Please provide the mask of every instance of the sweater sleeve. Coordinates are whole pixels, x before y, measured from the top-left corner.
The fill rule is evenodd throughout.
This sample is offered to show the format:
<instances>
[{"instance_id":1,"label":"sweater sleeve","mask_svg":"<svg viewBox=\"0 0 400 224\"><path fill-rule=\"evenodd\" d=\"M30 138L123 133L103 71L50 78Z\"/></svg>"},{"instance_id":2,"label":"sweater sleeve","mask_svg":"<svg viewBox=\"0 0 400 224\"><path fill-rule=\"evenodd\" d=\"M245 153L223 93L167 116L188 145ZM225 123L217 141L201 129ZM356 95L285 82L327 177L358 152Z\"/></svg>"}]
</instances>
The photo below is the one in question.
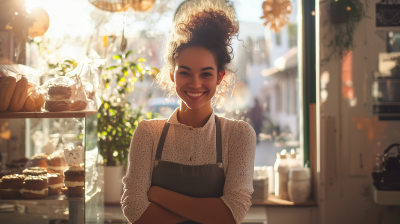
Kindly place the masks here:
<instances>
[{"instance_id":1,"label":"sweater sleeve","mask_svg":"<svg viewBox=\"0 0 400 224\"><path fill-rule=\"evenodd\" d=\"M254 161L256 146L256 135L254 130L247 122L239 121L235 127L229 138L228 150L228 165L226 168L225 182L223 195L221 198L231 211L236 222L236 223L240 224L244 218L251 204L251 195L253 192L253 183Z\"/></svg>"},{"instance_id":2,"label":"sweater sleeve","mask_svg":"<svg viewBox=\"0 0 400 224\"><path fill-rule=\"evenodd\" d=\"M122 210L126 218L132 223L138 220L150 204L147 194L151 184L152 145L153 145L148 127L149 121L140 121L133 135L130 147L129 154L128 168L126 175L122 180L124 186L121 201Z\"/></svg>"}]
</instances>

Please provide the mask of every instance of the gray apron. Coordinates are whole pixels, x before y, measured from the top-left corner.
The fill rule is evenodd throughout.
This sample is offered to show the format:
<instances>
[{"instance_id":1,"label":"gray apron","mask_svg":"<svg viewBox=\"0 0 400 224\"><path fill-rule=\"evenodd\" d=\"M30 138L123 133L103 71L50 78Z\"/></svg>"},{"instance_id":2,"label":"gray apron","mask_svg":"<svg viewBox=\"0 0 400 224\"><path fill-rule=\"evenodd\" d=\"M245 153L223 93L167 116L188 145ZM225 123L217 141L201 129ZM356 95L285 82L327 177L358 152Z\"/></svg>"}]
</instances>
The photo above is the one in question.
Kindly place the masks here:
<instances>
[{"instance_id":1,"label":"gray apron","mask_svg":"<svg viewBox=\"0 0 400 224\"><path fill-rule=\"evenodd\" d=\"M222 159L222 153L221 130L219 117L215 116L216 132L216 152L217 156L215 164L200 165L194 166L175 163L167 161L161 161L161 157L164 144L170 124L166 123L164 126L157 149L152 176L151 186L158 186L187 196L201 198L217 198L222 197L225 180ZM198 224L196 222L190 220L180 223L182 224Z\"/></svg>"}]
</instances>

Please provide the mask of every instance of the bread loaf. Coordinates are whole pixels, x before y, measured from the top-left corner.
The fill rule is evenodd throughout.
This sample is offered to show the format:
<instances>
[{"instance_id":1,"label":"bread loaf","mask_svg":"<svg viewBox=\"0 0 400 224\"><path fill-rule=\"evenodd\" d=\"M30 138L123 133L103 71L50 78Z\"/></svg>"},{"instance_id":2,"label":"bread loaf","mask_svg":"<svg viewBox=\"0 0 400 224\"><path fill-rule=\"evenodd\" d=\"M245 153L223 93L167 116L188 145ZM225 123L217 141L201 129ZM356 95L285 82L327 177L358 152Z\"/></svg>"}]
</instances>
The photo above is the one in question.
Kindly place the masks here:
<instances>
[{"instance_id":1,"label":"bread loaf","mask_svg":"<svg viewBox=\"0 0 400 224\"><path fill-rule=\"evenodd\" d=\"M28 96L28 81L26 77L24 76L23 76L17 81L14 92L9 105L8 110L13 112L17 112L21 110Z\"/></svg>"},{"instance_id":2,"label":"bread loaf","mask_svg":"<svg viewBox=\"0 0 400 224\"><path fill-rule=\"evenodd\" d=\"M15 77L9 76L5 77L3 77L0 84L0 112L2 112L6 111L9 106L9 104L13 95L14 90L16 86L16 81Z\"/></svg>"},{"instance_id":3,"label":"bread loaf","mask_svg":"<svg viewBox=\"0 0 400 224\"><path fill-rule=\"evenodd\" d=\"M22 111L31 112L35 111L36 106L35 101L33 97L35 92L32 92L28 97L25 102L24 107L23 105Z\"/></svg>"}]
</instances>

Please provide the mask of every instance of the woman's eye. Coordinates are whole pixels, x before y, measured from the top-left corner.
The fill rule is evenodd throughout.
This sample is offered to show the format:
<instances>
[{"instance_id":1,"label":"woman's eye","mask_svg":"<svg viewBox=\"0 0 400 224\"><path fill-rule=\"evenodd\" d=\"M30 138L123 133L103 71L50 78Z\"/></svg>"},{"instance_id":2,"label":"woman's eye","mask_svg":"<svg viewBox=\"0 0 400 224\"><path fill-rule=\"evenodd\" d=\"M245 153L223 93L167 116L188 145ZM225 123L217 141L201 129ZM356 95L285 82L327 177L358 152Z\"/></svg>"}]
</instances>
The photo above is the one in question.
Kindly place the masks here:
<instances>
[{"instance_id":1,"label":"woman's eye","mask_svg":"<svg viewBox=\"0 0 400 224\"><path fill-rule=\"evenodd\" d=\"M178 74L184 75L188 75L188 73L186 72L181 72Z\"/></svg>"},{"instance_id":2,"label":"woman's eye","mask_svg":"<svg viewBox=\"0 0 400 224\"><path fill-rule=\"evenodd\" d=\"M203 75L209 77L207 76L212 76L212 74L208 73L203 73Z\"/></svg>"}]
</instances>

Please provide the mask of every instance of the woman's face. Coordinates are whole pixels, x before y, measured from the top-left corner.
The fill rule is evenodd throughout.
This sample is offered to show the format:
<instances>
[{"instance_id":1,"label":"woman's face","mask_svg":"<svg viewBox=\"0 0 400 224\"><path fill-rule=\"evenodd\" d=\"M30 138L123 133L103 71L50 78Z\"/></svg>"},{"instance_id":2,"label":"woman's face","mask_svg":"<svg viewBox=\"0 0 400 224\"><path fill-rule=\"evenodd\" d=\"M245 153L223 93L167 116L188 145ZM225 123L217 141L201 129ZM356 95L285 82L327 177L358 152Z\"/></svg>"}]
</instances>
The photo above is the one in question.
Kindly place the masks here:
<instances>
[{"instance_id":1,"label":"woman's face","mask_svg":"<svg viewBox=\"0 0 400 224\"><path fill-rule=\"evenodd\" d=\"M181 52L177 59L174 74L171 74L171 79L175 84L176 92L185 105L190 109L196 110L206 106L211 107L211 100L216 91L216 88L220 81L222 76L218 74L217 67L214 56L209 50L201 47L189 47Z\"/></svg>"}]
</instances>

